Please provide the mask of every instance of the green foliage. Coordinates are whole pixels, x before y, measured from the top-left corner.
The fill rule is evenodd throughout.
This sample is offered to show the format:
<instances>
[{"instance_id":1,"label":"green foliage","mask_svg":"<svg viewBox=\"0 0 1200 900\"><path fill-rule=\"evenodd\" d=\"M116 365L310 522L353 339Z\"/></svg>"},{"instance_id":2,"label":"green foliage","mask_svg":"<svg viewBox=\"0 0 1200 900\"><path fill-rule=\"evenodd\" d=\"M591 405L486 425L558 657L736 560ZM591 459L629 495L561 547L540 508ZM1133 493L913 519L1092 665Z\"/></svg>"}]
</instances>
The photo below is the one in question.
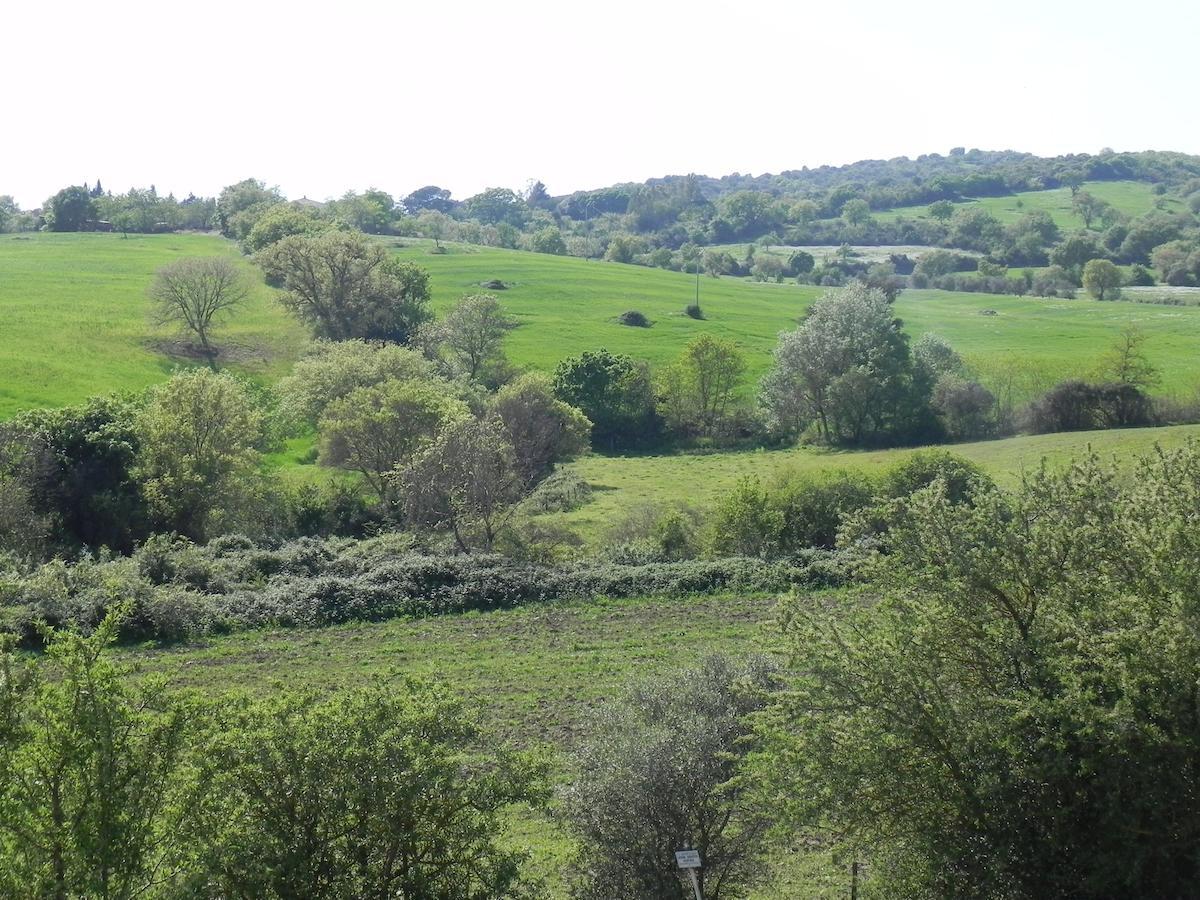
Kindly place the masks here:
<instances>
[{"instance_id":1,"label":"green foliage","mask_svg":"<svg viewBox=\"0 0 1200 900\"><path fill-rule=\"evenodd\" d=\"M332 231L316 235L290 235L267 247L257 258L270 280L284 287L283 302L298 318L310 326L316 336L334 340L360 339L406 343L418 326L432 318L426 307L429 296L428 272L412 263L403 263L388 255L383 247L357 232Z\"/></svg>"},{"instance_id":2,"label":"green foliage","mask_svg":"<svg viewBox=\"0 0 1200 900\"><path fill-rule=\"evenodd\" d=\"M1120 298L1120 288L1123 282L1123 277L1120 271L1111 261L1103 259L1092 259L1083 267L1082 282L1084 288L1097 300L1115 300Z\"/></svg>"},{"instance_id":3,"label":"green foliage","mask_svg":"<svg viewBox=\"0 0 1200 900\"><path fill-rule=\"evenodd\" d=\"M565 241L559 228L550 224L529 236L528 249L534 252L558 255L565 255L567 250Z\"/></svg>"},{"instance_id":4,"label":"green foliage","mask_svg":"<svg viewBox=\"0 0 1200 900\"><path fill-rule=\"evenodd\" d=\"M423 341L429 344L433 352L446 351L455 369L460 370L470 381L482 380L487 373L496 374L504 369L503 342L506 334L517 326L517 322L506 314L497 297L489 292L462 296L423 336Z\"/></svg>"},{"instance_id":5,"label":"green foliage","mask_svg":"<svg viewBox=\"0 0 1200 900\"><path fill-rule=\"evenodd\" d=\"M245 179L222 190L217 200L215 213L217 223L223 236L241 241L246 239L259 219L284 199L278 188L267 188L264 182L253 179Z\"/></svg>"},{"instance_id":6,"label":"green foliage","mask_svg":"<svg viewBox=\"0 0 1200 900\"><path fill-rule=\"evenodd\" d=\"M129 551L135 541L147 534L148 522L143 493L134 471L142 443L137 429L138 403L130 399L96 398L83 405L53 410L40 410L24 414L11 423L13 432L38 440L45 453L38 453L37 464L25 470L25 482L36 507L51 518L54 528L54 543L66 547L108 547L118 551ZM5 460L15 462L6 451Z\"/></svg>"},{"instance_id":7,"label":"green foliage","mask_svg":"<svg viewBox=\"0 0 1200 900\"><path fill-rule=\"evenodd\" d=\"M711 435L721 427L730 411L739 380L746 368L744 355L732 341L703 334L690 341L678 359L670 366L660 372L657 379L661 411L668 426L680 434Z\"/></svg>"},{"instance_id":8,"label":"green foliage","mask_svg":"<svg viewBox=\"0 0 1200 900\"><path fill-rule=\"evenodd\" d=\"M352 695L323 698L309 691L254 705L243 703L227 714L225 728L206 751L226 827L205 850L203 866L210 889L222 896L337 897L525 897L520 874L521 853L500 847L501 810L514 803L540 803L544 796L544 765L534 759L492 750L481 767L467 756L481 735L461 704L441 688L410 681L398 686L380 683Z\"/></svg>"},{"instance_id":9,"label":"green foliage","mask_svg":"<svg viewBox=\"0 0 1200 900\"><path fill-rule=\"evenodd\" d=\"M391 344L380 344L357 340L345 341L318 341L311 346L305 356L296 362L290 374L279 382L277 389L286 412L298 421L316 427L330 403L344 398L358 388L374 386L390 380L402 381L435 379L434 366L419 353L409 348Z\"/></svg>"},{"instance_id":10,"label":"green foliage","mask_svg":"<svg viewBox=\"0 0 1200 900\"><path fill-rule=\"evenodd\" d=\"M554 389L559 398L577 408L591 421L593 446L611 449L635 446L652 437L654 418L654 401L647 368L626 357L600 350L588 352L560 363L554 374Z\"/></svg>"},{"instance_id":11,"label":"green foliage","mask_svg":"<svg viewBox=\"0 0 1200 900\"><path fill-rule=\"evenodd\" d=\"M784 525L783 513L772 503L772 495L756 477L750 476L742 479L722 498L713 511L708 526L708 541L709 553L714 556L729 555L766 558L775 556L779 552L780 538Z\"/></svg>"},{"instance_id":12,"label":"green foliage","mask_svg":"<svg viewBox=\"0 0 1200 900\"><path fill-rule=\"evenodd\" d=\"M48 230L60 232L72 232L84 230L90 221L95 218L95 204L86 187L71 186L61 190L46 201L44 216Z\"/></svg>"},{"instance_id":13,"label":"green foliage","mask_svg":"<svg viewBox=\"0 0 1200 900\"><path fill-rule=\"evenodd\" d=\"M529 373L502 387L488 402L488 414L499 422L514 453L514 462L524 482L530 486L548 475L556 463L572 459L588 449L592 424L579 409L555 397L553 384L549 377L540 373Z\"/></svg>"},{"instance_id":14,"label":"green foliage","mask_svg":"<svg viewBox=\"0 0 1200 900\"><path fill-rule=\"evenodd\" d=\"M829 293L811 307L807 317L799 329L781 334L774 366L763 381L760 401L775 429L784 434L797 435L811 427L823 442L850 445L911 438L928 428L930 380L914 369L906 339L901 331L890 301L883 291L857 284L839 293Z\"/></svg>"},{"instance_id":15,"label":"green foliage","mask_svg":"<svg viewBox=\"0 0 1200 900\"><path fill-rule=\"evenodd\" d=\"M1200 670L1192 607L1200 589L1200 545L1189 522L1200 499L1200 450L1194 447L1144 458L1131 480L1091 458L1060 475L1034 474L1017 492L983 491L969 504L954 503L940 484L888 506L886 534L871 573L877 581L859 601L828 605L819 598L793 598L784 622L792 661L789 692L761 733L766 742L754 772L790 830L836 839L869 858L875 878L886 895L1104 898L1186 895L1197 877L1200 821L1194 801L1200 747L1194 689Z\"/></svg>"},{"instance_id":16,"label":"green foliage","mask_svg":"<svg viewBox=\"0 0 1200 900\"><path fill-rule=\"evenodd\" d=\"M254 254L290 235L311 235L324 230L328 225L320 221L309 209L286 203L277 203L266 210L256 221L242 242L245 251Z\"/></svg>"},{"instance_id":17,"label":"green foliage","mask_svg":"<svg viewBox=\"0 0 1200 900\"><path fill-rule=\"evenodd\" d=\"M442 383L389 380L372 386L357 388L345 396L328 402L320 422L322 464L346 468L360 474L371 488L386 502L395 502L398 498L395 476L399 468L406 464L450 423L469 416L469 408Z\"/></svg>"},{"instance_id":18,"label":"green foliage","mask_svg":"<svg viewBox=\"0 0 1200 900\"><path fill-rule=\"evenodd\" d=\"M64 632L50 637L44 664L23 662L0 637L0 891L9 896L82 897L131 897L151 893L160 896L179 886L196 849L190 843L192 825L206 819L207 787L185 763L188 746L201 722L196 708L167 692L161 679L133 680L103 652L114 637L116 625L111 617L90 638Z\"/></svg>"},{"instance_id":19,"label":"green foliage","mask_svg":"<svg viewBox=\"0 0 1200 900\"><path fill-rule=\"evenodd\" d=\"M157 528L202 540L235 523L253 521L260 485L258 446L263 437L264 419L244 386L232 376L202 369L175 374L168 382L151 390L145 408L139 413L136 430L140 444L136 473L140 481Z\"/></svg>"},{"instance_id":20,"label":"green foliage","mask_svg":"<svg viewBox=\"0 0 1200 900\"><path fill-rule=\"evenodd\" d=\"M699 875L704 896L713 900L741 896L757 875L771 813L751 800L747 785L731 782L749 730L745 717L762 707L774 681L771 667L760 658L739 665L721 657L709 657L698 667L632 686L623 700L610 705L589 724L573 762L573 783L563 796L565 821L580 842L576 898L643 900L686 900L693 895L689 880L676 865L674 852L681 849L698 849L703 863Z\"/></svg>"}]
</instances>

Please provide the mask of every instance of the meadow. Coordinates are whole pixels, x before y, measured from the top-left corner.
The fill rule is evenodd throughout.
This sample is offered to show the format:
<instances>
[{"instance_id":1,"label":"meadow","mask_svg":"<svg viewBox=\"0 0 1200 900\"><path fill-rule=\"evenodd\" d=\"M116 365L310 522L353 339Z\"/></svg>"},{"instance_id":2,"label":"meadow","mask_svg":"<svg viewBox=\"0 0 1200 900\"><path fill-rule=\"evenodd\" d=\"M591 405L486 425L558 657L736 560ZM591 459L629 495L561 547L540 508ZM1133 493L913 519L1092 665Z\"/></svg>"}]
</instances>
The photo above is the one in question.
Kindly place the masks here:
<instances>
[{"instance_id":1,"label":"meadow","mask_svg":"<svg viewBox=\"0 0 1200 900\"><path fill-rule=\"evenodd\" d=\"M972 205L985 209L1005 225L1018 221L1024 214L1037 210L1047 211L1061 230L1071 230L1083 228L1083 222L1072 207L1071 189L1063 187L1049 190L1019 192L1011 195L967 200L955 205ZM1180 207L1179 200L1155 195L1151 184L1134 181L1098 181L1083 183L1081 190L1109 203L1119 211L1131 217L1139 216L1155 208L1157 202L1161 200L1167 210ZM878 221L892 221L901 217L910 219L929 218L927 204L871 212Z\"/></svg>"},{"instance_id":2,"label":"meadow","mask_svg":"<svg viewBox=\"0 0 1200 900\"><path fill-rule=\"evenodd\" d=\"M139 389L165 379L176 365L194 363L194 359L164 351L177 335L154 328L147 318L151 306L145 292L156 269L185 256L221 255L242 259L235 245L213 236L192 234L148 235L38 233L33 235L0 235L0 420L24 409L66 405L96 394ZM248 302L219 335L230 368L253 376L272 379L286 372L306 337L303 329L286 316L249 262L243 263L254 285Z\"/></svg>"},{"instance_id":3,"label":"meadow","mask_svg":"<svg viewBox=\"0 0 1200 900\"><path fill-rule=\"evenodd\" d=\"M703 511L744 477L755 476L765 483L784 475L817 477L838 470L875 476L922 448L867 451L836 450L814 447L800 447L791 449L701 454L622 457L587 456L569 465L592 489L591 500L574 510L549 517L577 531L588 541L601 541L611 529L640 512L639 508L687 506ZM1031 435L939 447L976 463L1001 484L1010 487L1043 464L1058 468L1093 451L1103 459L1127 460L1160 446L1168 450L1200 437L1200 424L1168 427Z\"/></svg>"},{"instance_id":4,"label":"meadow","mask_svg":"<svg viewBox=\"0 0 1200 900\"><path fill-rule=\"evenodd\" d=\"M703 277L700 282L702 322L686 317L684 307L694 299L695 278L664 270L492 248L450 244L445 254L432 254L430 241L387 238L397 254L430 270L433 308L439 311L494 278L509 286L497 294L519 325L508 336L506 350L516 366L550 370L564 357L602 347L662 366L672 360L693 336L707 332L734 339L745 353L748 364L742 390L747 397L768 367L779 331L792 327L823 288ZM21 409L77 402L95 394L142 387L163 379L175 366L195 361L165 351L172 335L151 327L145 293L156 268L185 255L225 254L242 260L234 244L213 235L42 234L0 239L0 308L6 312L0 332L0 419ZM984 372L1012 359L1050 379L1089 373L1126 323L1136 322L1148 337L1146 352L1173 391L1188 391L1200 380L1200 361L1192 350L1200 333L1200 308L1079 300L1068 301L931 291L905 291L895 305L910 335L936 331ZM228 368L270 381L283 374L303 347L307 336L274 299L274 292L258 279L250 301L218 335ZM645 329L618 324L617 317L631 308L643 312L653 324Z\"/></svg>"}]
</instances>

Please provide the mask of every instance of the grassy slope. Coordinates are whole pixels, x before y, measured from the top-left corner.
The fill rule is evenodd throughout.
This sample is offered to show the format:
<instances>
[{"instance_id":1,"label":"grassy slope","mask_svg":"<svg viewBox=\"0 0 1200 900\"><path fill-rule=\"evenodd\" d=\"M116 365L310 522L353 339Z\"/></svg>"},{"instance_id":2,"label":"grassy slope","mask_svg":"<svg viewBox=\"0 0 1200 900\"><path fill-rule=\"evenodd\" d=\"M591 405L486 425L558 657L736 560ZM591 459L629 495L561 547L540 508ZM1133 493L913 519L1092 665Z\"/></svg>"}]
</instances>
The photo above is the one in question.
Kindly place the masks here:
<instances>
[{"instance_id":1,"label":"grassy slope","mask_svg":"<svg viewBox=\"0 0 1200 900\"><path fill-rule=\"evenodd\" d=\"M639 505L690 504L702 510L743 477L754 475L766 481L784 472L816 475L835 470L878 473L914 450L848 451L801 448L787 450L677 456L611 457L591 456L570 464L595 489L591 500L580 508L555 518L577 530L587 539L600 538ZM1178 446L1190 438L1200 438L1200 426L1169 427L1029 436L951 446L943 448L974 461L1003 483L1014 484L1023 472L1036 469L1044 459L1050 465L1060 465L1091 450L1103 457L1125 458L1152 450L1156 444L1168 448Z\"/></svg>"},{"instance_id":2,"label":"grassy slope","mask_svg":"<svg viewBox=\"0 0 1200 900\"><path fill-rule=\"evenodd\" d=\"M513 285L500 296L521 324L508 338L508 354L520 365L550 370L563 357L601 346L661 364L672 359L692 336L706 331L734 338L747 353L749 365L744 390L748 393L766 369L779 331L792 326L821 288L702 278L700 298L708 319L696 322L681 313L694 294L692 277L662 270L496 249L455 246L445 255L431 255L427 242L404 240L398 252L431 270L434 309L442 309L484 281L497 277ZM238 256L233 244L209 235L122 236L38 234L27 239L0 238L0 306L6 313L0 333L0 419L21 408L75 402L93 394L141 387L162 378L176 362L153 347L155 335L146 319L145 289L157 267L182 256L221 253ZM929 329L943 335L965 354L984 363L1016 357L1055 376L1087 372L1126 321L1137 321L1151 338L1147 350L1173 389L1190 388L1200 376L1200 363L1192 349L1200 333L1200 309L912 291L901 295L896 308L914 336ZM304 333L272 299L272 291L259 283L250 306L233 319L224 333L227 342L242 351L234 367L272 377L282 373L303 342ZM646 313L655 324L646 330L619 325L614 317L633 307ZM997 317L979 316L981 308L997 309Z\"/></svg>"},{"instance_id":3,"label":"grassy slope","mask_svg":"<svg viewBox=\"0 0 1200 900\"><path fill-rule=\"evenodd\" d=\"M734 279L701 278L701 301L708 318L700 323L681 314L694 295L693 277L662 270L488 248L453 246L447 255L430 255L426 242L405 240L399 254L430 269L435 308L443 308L464 293L480 290L479 283L496 277L514 286L500 294L503 304L522 324L508 337L507 352L516 364L549 370L564 357L601 346L658 364L670 361L693 335L706 331L734 338L749 356L748 384L765 372L779 331L794 326L797 318L823 289L808 286L764 284ZM1191 388L1200 378L1200 361L1193 350L1200 335L1200 309L1089 301L1061 301L935 291L907 291L900 296L896 308L912 336L935 330L965 354L985 364L1016 357L1055 376L1088 373L1128 321L1137 322L1150 339L1146 351L1171 386ZM634 307L654 321L652 328L632 328L615 323L616 315ZM980 316L980 309L996 309L998 316Z\"/></svg>"},{"instance_id":4,"label":"grassy slope","mask_svg":"<svg viewBox=\"0 0 1200 900\"><path fill-rule=\"evenodd\" d=\"M1072 209L1071 194L1067 187L1052 190L1021 192L1013 195L964 201L985 208L1004 224L1015 222L1024 214L1039 209L1047 211L1062 230L1082 229L1083 222ZM1130 216L1142 215L1154 208L1157 197L1148 183L1131 181L1086 182L1081 189L1113 205L1118 210ZM928 218L928 204L875 212L872 216L881 221L890 221L902 217L911 218ZM1166 199L1167 209L1178 205L1178 200Z\"/></svg>"},{"instance_id":5,"label":"grassy slope","mask_svg":"<svg viewBox=\"0 0 1200 900\"><path fill-rule=\"evenodd\" d=\"M0 419L27 408L70 404L96 394L142 387L163 379L177 362L154 347L152 341L172 335L155 331L146 319L150 304L145 292L156 269L181 257L224 254L241 259L234 245L213 235L132 236L127 239L115 234L43 234L0 237L0 307L4 314L0 331ZM218 343L231 348L237 361L232 368L254 374L276 375L284 371L305 337L302 329L286 316L257 276L250 301L218 335Z\"/></svg>"}]
</instances>

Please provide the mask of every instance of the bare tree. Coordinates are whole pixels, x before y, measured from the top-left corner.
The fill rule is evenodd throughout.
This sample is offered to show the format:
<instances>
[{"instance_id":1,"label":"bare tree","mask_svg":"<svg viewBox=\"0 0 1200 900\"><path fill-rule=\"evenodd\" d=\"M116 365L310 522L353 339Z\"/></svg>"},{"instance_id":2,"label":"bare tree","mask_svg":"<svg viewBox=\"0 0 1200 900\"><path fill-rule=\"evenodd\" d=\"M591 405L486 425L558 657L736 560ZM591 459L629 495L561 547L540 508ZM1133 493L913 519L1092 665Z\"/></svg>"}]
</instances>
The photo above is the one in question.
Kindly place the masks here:
<instances>
[{"instance_id":1,"label":"bare tree","mask_svg":"<svg viewBox=\"0 0 1200 900\"><path fill-rule=\"evenodd\" d=\"M215 351L210 341L213 324L244 302L249 293L249 285L244 273L233 261L224 257L184 258L157 271L148 293L155 304L154 317L158 325L174 325L196 336L211 366L215 369Z\"/></svg>"}]
</instances>

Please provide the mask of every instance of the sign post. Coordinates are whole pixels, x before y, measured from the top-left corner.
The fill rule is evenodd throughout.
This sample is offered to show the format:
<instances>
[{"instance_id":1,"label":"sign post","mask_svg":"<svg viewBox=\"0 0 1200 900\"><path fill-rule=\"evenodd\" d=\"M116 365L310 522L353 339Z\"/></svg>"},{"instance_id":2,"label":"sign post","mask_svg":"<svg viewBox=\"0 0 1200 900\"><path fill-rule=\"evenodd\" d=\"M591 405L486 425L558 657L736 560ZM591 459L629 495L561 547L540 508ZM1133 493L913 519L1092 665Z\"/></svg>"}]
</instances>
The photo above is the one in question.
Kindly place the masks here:
<instances>
[{"instance_id":1,"label":"sign post","mask_svg":"<svg viewBox=\"0 0 1200 900\"><path fill-rule=\"evenodd\" d=\"M701 858L698 850L682 850L675 853L678 867L687 871L693 887L696 900L704 900L696 871L701 867Z\"/></svg>"}]
</instances>

